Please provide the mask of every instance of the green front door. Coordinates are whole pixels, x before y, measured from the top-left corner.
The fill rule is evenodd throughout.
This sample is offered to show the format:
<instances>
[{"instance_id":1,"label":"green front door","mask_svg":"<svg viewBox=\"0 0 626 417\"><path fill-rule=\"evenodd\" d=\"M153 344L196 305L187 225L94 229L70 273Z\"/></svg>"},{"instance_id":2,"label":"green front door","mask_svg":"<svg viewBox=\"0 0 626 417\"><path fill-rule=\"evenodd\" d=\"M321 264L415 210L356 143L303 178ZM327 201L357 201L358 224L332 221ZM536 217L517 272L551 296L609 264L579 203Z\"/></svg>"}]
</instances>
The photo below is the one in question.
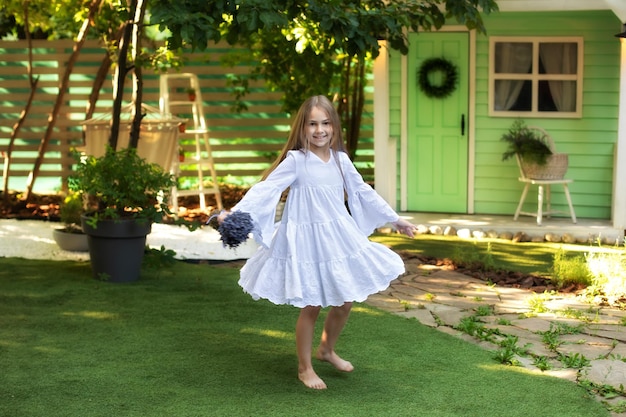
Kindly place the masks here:
<instances>
[{"instance_id":1,"label":"green front door","mask_svg":"<svg viewBox=\"0 0 626 417\"><path fill-rule=\"evenodd\" d=\"M468 163L468 71L469 67L468 34L455 32L429 33L409 34L410 48L408 56L407 153L407 207L408 211L463 213L467 213ZM454 64L457 70L458 78L456 85L451 94L443 98L430 97L419 87L417 74L423 62L430 58L442 58ZM436 69L428 72L430 86L441 87L445 76L443 72Z\"/></svg>"}]
</instances>

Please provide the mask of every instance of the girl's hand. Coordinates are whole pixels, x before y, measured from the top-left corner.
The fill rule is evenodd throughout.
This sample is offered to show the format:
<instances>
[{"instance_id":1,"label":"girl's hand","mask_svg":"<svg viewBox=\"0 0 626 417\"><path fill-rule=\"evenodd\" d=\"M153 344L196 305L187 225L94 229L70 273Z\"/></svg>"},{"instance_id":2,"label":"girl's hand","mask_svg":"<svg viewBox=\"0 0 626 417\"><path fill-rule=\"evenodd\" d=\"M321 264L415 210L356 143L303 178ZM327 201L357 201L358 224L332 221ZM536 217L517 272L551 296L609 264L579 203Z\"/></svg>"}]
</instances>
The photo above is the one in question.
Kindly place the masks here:
<instances>
[{"instance_id":1,"label":"girl's hand","mask_svg":"<svg viewBox=\"0 0 626 417\"><path fill-rule=\"evenodd\" d=\"M413 238L415 235L416 230L417 232L417 227L411 223L403 219L401 219L394 223L395 228L401 233L407 235L407 236Z\"/></svg>"},{"instance_id":2,"label":"girl's hand","mask_svg":"<svg viewBox=\"0 0 626 417\"><path fill-rule=\"evenodd\" d=\"M230 215L230 211L222 210L218 216L217 215L217 220L220 225L224 220L225 220L228 215Z\"/></svg>"}]
</instances>

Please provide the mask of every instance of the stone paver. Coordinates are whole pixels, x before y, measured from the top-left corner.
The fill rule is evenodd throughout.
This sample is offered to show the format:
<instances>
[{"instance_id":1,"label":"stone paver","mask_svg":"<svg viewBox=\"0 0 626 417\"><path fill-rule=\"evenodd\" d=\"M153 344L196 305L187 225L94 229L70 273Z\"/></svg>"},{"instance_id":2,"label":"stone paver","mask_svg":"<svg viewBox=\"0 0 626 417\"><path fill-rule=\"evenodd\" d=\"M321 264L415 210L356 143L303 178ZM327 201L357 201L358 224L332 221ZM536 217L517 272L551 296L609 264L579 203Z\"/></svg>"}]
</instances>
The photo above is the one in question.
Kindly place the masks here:
<instances>
[{"instance_id":1,"label":"stone paver","mask_svg":"<svg viewBox=\"0 0 626 417\"><path fill-rule=\"evenodd\" d=\"M576 382L587 381L600 386L610 386L618 396L609 400L597 397L606 404L619 405L626 401L626 327L624 323L626 312L615 309L593 306L571 294L542 295L543 305L547 311L539 313L532 310L533 293L522 289L491 286L478 279L431 265L422 264L416 259L406 259L407 272L393 283L388 289L369 298L368 304L420 322L425 325L478 345L485 349L496 350L498 340L508 336L517 337L517 346L527 349L528 354L518 357L519 364L532 371ZM487 329L496 329L501 334L490 341L485 341L465 334L455 328L463 318L476 315L480 312L479 318ZM541 371L535 366L536 357L545 357L552 369ZM567 358L575 362L586 364L578 367L566 367ZM612 417L626 417L626 413L613 413ZM556 343L552 346L546 344L543 337Z\"/></svg>"}]
</instances>

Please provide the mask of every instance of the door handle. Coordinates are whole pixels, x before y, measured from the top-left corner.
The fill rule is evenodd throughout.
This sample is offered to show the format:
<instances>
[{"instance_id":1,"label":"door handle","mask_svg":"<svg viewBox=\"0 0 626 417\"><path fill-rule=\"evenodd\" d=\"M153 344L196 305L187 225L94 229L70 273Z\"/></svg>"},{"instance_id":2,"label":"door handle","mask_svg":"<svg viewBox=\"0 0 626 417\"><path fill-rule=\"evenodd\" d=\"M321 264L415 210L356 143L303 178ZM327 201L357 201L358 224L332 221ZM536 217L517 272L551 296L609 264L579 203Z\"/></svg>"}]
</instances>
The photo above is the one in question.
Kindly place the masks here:
<instances>
[{"instance_id":1,"label":"door handle","mask_svg":"<svg viewBox=\"0 0 626 417\"><path fill-rule=\"evenodd\" d=\"M462 114L461 121L461 135L464 136L465 128L465 116L466 115Z\"/></svg>"}]
</instances>

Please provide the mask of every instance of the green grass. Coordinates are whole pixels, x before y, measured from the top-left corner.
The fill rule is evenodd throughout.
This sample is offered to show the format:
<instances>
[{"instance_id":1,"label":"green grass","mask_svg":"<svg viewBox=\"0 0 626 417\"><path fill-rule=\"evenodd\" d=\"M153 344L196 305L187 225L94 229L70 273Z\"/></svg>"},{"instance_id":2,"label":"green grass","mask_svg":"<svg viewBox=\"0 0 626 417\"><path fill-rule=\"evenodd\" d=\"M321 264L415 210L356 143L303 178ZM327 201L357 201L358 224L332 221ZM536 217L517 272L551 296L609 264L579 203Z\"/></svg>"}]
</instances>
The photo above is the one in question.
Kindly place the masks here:
<instances>
[{"instance_id":1,"label":"green grass","mask_svg":"<svg viewBox=\"0 0 626 417\"><path fill-rule=\"evenodd\" d=\"M600 403L588 397L584 389L568 381L530 373L522 369L498 364L490 353L464 341L406 319L360 304L356 305L337 350L357 367L353 374L339 373L326 363L316 363L318 372L330 388L323 392L306 389L297 379L294 339L294 327L299 309L252 300L237 286L238 268L178 262L174 268L145 268L139 283L111 284L93 280L88 263L38 261L0 257L0 416L53 416L404 416L497 417L518 416L600 416L609 415Z\"/></svg>"},{"instance_id":2,"label":"green grass","mask_svg":"<svg viewBox=\"0 0 626 417\"><path fill-rule=\"evenodd\" d=\"M581 254L590 249L586 245L570 245L551 243L534 243L528 242L520 243L499 239L474 240L432 235L418 235L412 240L398 234L376 234L371 239L399 250L404 250L439 258L453 258L456 252L471 257L484 257L488 255L493 268L542 275L549 275L552 267L554 254L561 250L568 254Z\"/></svg>"}]
</instances>

